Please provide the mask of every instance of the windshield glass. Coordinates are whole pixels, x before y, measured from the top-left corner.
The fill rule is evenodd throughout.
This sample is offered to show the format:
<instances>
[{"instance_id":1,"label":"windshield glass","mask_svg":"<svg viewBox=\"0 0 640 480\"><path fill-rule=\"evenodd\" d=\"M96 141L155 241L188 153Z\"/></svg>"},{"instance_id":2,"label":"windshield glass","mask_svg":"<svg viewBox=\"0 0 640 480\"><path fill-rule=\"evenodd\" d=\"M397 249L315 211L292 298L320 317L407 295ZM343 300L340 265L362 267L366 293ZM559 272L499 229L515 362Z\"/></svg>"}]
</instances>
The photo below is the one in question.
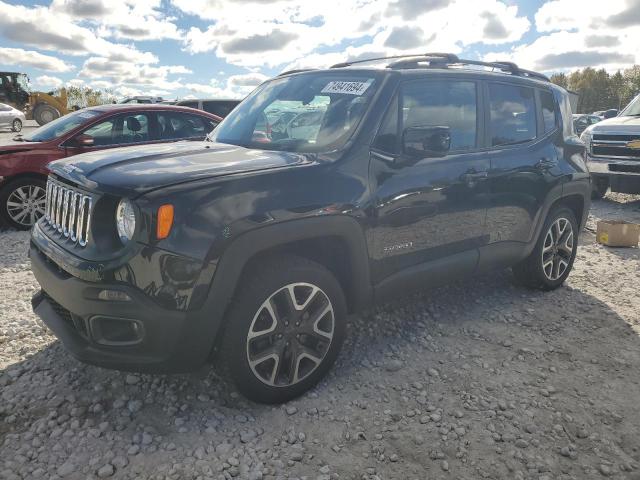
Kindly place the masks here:
<instances>
[{"instance_id":1,"label":"windshield glass","mask_svg":"<svg viewBox=\"0 0 640 480\"><path fill-rule=\"evenodd\" d=\"M261 86L229 114L210 135L209 140L253 148L298 152L325 152L341 148L350 137L364 115L378 86L377 74L364 72L339 72L310 73L276 79Z\"/></svg>"},{"instance_id":2,"label":"windshield glass","mask_svg":"<svg viewBox=\"0 0 640 480\"><path fill-rule=\"evenodd\" d=\"M40 141L48 141L61 136L77 127L86 123L91 119L99 115L102 112L91 110L79 110L79 111L68 114L50 122L35 130L29 137L25 137L24 140L37 142Z\"/></svg>"},{"instance_id":3,"label":"windshield glass","mask_svg":"<svg viewBox=\"0 0 640 480\"><path fill-rule=\"evenodd\" d=\"M640 116L640 95L638 95L635 99L631 101L627 107L618 115L620 116Z\"/></svg>"}]
</instances>

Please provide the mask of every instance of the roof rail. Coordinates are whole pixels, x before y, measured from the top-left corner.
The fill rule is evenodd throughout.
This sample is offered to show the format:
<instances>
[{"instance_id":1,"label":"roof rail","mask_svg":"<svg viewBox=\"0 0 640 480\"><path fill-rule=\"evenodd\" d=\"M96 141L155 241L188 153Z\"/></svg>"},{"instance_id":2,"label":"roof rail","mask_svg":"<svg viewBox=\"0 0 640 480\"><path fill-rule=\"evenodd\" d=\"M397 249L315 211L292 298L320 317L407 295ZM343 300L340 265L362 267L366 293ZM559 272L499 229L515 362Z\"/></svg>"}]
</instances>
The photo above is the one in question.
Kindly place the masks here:
<instances>
[{"instance_id":1,"label":"roof rail","mask_svg":"<svg viewBox=\"0 0 640 480\"><path fill-rule=\"evenodd\" d=\"M291 74L299 73L309 71L314 69L294 69L292 70L285 71L277 75L276 77L278 77Z\"/></svg>"},{"instance_id":2,"label":"roof rail","mask_svg":"<svg viewBox=\"0 0 640 480\"><path fill-rule=\"evenodd\" d=\"M423 54L402 55L374 58L349 62L345 62L334 65L330 68L342 68L356 64L386 60L398 60L387 65L387 68L396 69L421 68L447 68L450 66L459 66L472 65L493 68L512 75L533 78L545 81L550 81L548 77L540 73L520 68L515 63L507 61L486 62L477 60L460 59L455 54L443 53L427 53ZM427 67L423 63L428 63Z\"/></svg>"},{"instance_id":3,"label":"roof rail","mask_svg":"<svg viewBox=\"0 0 640 480\"><path fill-rule=\"evenodd\" d=\"M349 66L356 64L372 62L391 59L397 59L418 57L431 58L442 58L443 60L447 60L452 63L458 61L458 57L456 55L447 53L426 53L422 54L400 55L391 56L377 57L368 59L356 60L348 62L344 62L333 65L329 68L341 68Z\"/></svg>"}]
</instances>

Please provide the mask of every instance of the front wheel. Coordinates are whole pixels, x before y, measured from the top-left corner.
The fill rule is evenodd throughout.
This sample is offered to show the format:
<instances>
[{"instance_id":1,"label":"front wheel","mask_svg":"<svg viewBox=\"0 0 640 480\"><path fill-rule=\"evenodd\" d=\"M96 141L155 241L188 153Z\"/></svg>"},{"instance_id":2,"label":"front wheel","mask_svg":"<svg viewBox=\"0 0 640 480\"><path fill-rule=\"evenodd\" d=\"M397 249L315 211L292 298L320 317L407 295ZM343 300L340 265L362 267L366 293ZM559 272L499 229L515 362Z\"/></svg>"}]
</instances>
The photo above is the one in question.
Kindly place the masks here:
<instances>
[{"instance_id":1,"label":"front wheel","mask_svg":"<svg viewBox=\"0 0 640 480\"><path fill-rule=\"evenodd\" d=\"M240 284L227 317L227 329L221 355L236 386L248 399L263 403L281 403L297 397L312 387L324 376L336 359L345 336L346 308L344 296L339 283L331 273L321 265L306 259L287 255L260 264L253 268Z\"/></svg>"},{"instance_id":2,"label":"front wheel","mask_svg":"<svg viewBox=\"0 0 640 480\"><path fill-rule=\"evenodd\" d=\"M0 194L0 202L1 216L9 226L21 230L29 230L44 213L46 198L46 185L45 181L37 178L24 178L10 182L1 189Z\"/></svg>"},{"instance_id":3,"label":"front wheel","mask_svg":"<svg viewBox=\"0 0 640 480\"><path fill-rule=\"evenodd\" d=\"M34 112L34 118L40 126L44 125L60 117L60 112L52 106L45 104L41 104L36 106Z\"/></svg>"},{"instance_id":4,"label":"front wheel","mask_svg":"<svg viewBox=\"0 0 640 480\"><path fill-rule=\"evenodd\" d=\"M578 228L574 213L566 207L561 207L551 211L545 222L540 236L532 253L524 260L512 268L515 277L518 282L531 288L546 290L552 290L558 288L567 278L572 268L576 256L578 241Z\"/></svg>"},{"instance_id":5,"label":"front wheel","mask_svg":"<svg viewBox=\"0 0 640 480\"><path fill-rule=\"evenodd\" d=\"M19 119L14 119L14 121L12 123L12 131L15 132L20 132L22 129L22 125L23 127L22 121Z\"/></svg>"}]
</instances>

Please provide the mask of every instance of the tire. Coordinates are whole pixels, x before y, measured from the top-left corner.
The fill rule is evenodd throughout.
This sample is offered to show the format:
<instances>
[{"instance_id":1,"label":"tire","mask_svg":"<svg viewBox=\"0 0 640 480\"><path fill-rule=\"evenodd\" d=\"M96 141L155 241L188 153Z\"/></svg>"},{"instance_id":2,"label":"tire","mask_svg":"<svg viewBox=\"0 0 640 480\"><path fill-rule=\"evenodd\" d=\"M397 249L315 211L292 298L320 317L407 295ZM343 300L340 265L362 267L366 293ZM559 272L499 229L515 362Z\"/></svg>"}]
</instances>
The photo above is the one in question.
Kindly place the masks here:
<instances>
[{"instance_id":1,"label":"tire","mask_svg":"<svg viewBox=\"0 0 640 480\"><path fill-rule=\"evenodd\" d=\"M34 112L34 118L39 125L41 126L60 117L60 112L56 109L46 104L40 104L35 107Z\"/></svg>"},{"instance_id":2,"label":"tire","mask_svg":"<svg viewBox=\"0 0 640 480\"><path fill-rule=\"evenodd\" d=\"M38 219L44 214L46 187L46 181L42 179L33 177L14 180L7 183L0 191L0 215L8 226L20 230L29 230Z\"/></svg>"},{"instance_id":3,"label":"tire","mask_svg":"<svg viewBox=\"0 0 640 480\"><path fill-rule=\"evenodd\" d=\"M258 264L243 276L227 315L226 322L227 326L219 358L240 392L251 400L262 403L281 403L297 397L315 385L327 372L335 361L345 337L346 304L343 292L336 278L322 265L300 257L283 255Z\"/></svg>"},{"instance_id":4,"label":"tire","mask_svg":"<svg viewBox=\"0 0 640 480\"><path fill-rule=\"evenodd\" d=\"M14 119L12 123L12 131L15 132L20 132L22 129L22 125L23 127L22 121L19 119Z\"/></svg>"},{"instance_id":5,"label":"tire","mask_svg":"<svg viewBox=\"0 0 640 480\"><path fill-rule=\"evenodd\" d=\"M521 284L530 288L545 290L552 290L561 286L568 276L572 268L576 255L578 243L578 226L573 211L566 207L560 206L549 213L545 222L539 238L533 251L528 257L512 268L516 280ZM570 231L565 230L570 226Z\"/></svg>"},{"instance_id":6,"label":"tire","mask_svg":"<svg viewBox=\"0 0 640 480\"><path fill-rule=\"evenodd\" d=\"M591 197L594 200L600 200L605 196L607 192L609 187L609 183L607 179L595 179L593 183Z\"/></svg>"}]
</instances>

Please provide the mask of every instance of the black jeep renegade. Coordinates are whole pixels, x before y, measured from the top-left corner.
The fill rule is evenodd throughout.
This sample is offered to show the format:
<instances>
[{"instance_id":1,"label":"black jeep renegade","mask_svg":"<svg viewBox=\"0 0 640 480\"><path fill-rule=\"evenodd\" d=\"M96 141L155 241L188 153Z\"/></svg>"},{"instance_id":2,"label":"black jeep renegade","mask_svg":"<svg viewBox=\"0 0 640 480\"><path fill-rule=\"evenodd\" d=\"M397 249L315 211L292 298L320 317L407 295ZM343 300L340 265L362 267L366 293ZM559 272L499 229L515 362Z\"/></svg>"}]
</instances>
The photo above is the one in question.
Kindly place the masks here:
<instances>
[{"instance_id":1,"label":"black jeep renegade","mask_svg":"<svg viewBox=\"0 0 640 480\"><path fill-rule=\"evenodd\" d=\"M427 54L406 58L376 59L370 66L341 64L329 69L285 73L261 85L212 132L208 141L121 148L80 155L52 164L48 183L46 214L33 229L30 254L33 271L43 290L33 297L33 309L81 361L112 368L153 372L197 369L215 351L245 396L261 402L282 402L312 387L333 364L344 338L347 315L375 302L493 268L512 267L516 279L528 286L548 290L561 286L573 266L580 230L587 217L591 188L583 143L575 136L567 93L544 77L511 64L468 61L446 54Z\"/></svg>"}]
</instances>

